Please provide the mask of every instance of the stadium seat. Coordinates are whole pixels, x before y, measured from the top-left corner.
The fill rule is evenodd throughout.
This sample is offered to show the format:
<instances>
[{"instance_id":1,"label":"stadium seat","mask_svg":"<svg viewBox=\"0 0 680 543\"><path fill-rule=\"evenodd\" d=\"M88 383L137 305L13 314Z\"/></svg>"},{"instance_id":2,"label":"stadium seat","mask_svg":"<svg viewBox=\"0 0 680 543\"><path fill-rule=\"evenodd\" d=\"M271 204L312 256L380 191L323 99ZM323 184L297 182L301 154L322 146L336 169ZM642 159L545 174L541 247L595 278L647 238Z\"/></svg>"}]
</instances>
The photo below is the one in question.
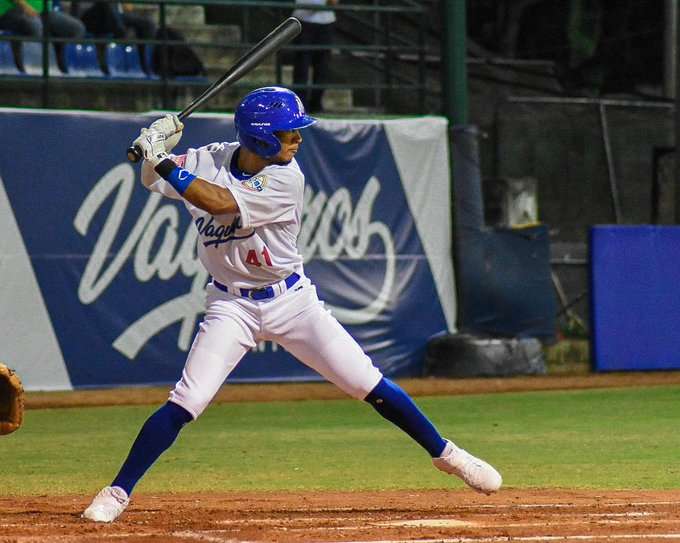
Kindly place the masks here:
<instances>
[{"instance_id":1,"label":"stadium seat","mask_svg":"<svg viewBox=\"0 0 680 543\"><path fill-rule=\"evenodd\" d=\"M140 56L138 48L132 45L125 45L114 43L107 44L105 57L108 75L113 78L130 78L139 79L148 77L142 68Z\"/></svg>"},{"instance_id":2,"label":"stadium seat","mask_svg":"<svg viewBox=\"0 0 680 543\"><path fill-rule=\"evenodd\" d=\"M2 40L2 36L7 34L0 32L0 74L5 75L22 75L16 63L12 47L12 42L6 40Z\"/></svg>"},{"instance_id":3,"label":"stadium seat","mask_svg":"<svg viewBox=\"0 0 680 543\"><path fill-rule=\"evenodd\" d=\"M73 77L103 77L105 75L100 66L96 47L92 44L84 44L66 43L64 49L64 61L68 76Z\"/></svg>"},{"instance_id":4,"label":"stadium seat","mask_svg":"<svg viewBox=\"0 0 680 543\"><path fill-rule=\"evenodd\" d=\"M147 75L152 79L159 79L160 75L155 72L153 65L154 45L152 44L147 44L143 49L143 53L145 62Z\"/></svg>"},{"instance_id":5,"label":"stadium seat","mask_svg":"<svg viewBox=\"0 0 680 543\"><path fill-rule=\"evenodd\" d=\"M40 42L25 41L21 43L21 55L23 70L27 75L36 76L42 76L43 72L43 44ZM48 68L50 76L60 76L64 75L58 65L55 49L53 43L48 44L48 56L49 64Z\"/></svg>"}]
</instances>

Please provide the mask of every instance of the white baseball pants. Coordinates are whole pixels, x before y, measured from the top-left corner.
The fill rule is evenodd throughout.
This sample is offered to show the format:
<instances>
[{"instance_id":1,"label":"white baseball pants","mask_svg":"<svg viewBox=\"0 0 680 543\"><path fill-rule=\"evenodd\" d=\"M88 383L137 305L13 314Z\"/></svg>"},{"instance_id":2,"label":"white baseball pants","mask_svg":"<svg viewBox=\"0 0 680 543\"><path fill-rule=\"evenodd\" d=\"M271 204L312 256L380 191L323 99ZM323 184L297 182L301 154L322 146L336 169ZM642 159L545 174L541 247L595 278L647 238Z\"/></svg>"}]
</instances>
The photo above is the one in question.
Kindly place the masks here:
<instances>
[{"instance_id":1,"label":"white baseball pants","mask_svg":"<svg viewBox=\"0 0 680 543\"><path fill-rule=\"evenodd\" d=\"M255 301L221 291L212 285L207 286L207 309L190 351L180 380L170 394L169 400L185 408L195 419L203 412L226 379L249 349L253 348L258 341L266 340L275 342L352 397L363 400L381 379L382 375L357 343L317 298L316 289L307 277L302 277L291 289L272 299Z\"/></svg>"}]
</instances>

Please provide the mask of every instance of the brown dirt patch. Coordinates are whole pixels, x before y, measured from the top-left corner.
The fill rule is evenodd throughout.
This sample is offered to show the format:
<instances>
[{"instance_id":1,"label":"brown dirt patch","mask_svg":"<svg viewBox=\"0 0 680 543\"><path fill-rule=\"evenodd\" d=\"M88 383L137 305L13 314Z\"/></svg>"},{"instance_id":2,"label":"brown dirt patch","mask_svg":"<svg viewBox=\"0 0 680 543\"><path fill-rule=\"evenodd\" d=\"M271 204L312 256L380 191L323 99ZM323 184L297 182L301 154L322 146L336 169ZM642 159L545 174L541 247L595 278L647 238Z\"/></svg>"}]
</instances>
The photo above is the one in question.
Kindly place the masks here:
<instances>
[{"instance_id":1,"label":"brown dirt patch","mask_svg":"<svg viewBox=\"0 0 680 543\"><path fill-rule=\"evenodd\" d=\"M398 380L399 384L413 396L475 394L484 393L602 388L641 386L680 385L680 372L648 372L642 373L617 373L573 375L524 376L504 378L445 379L439 378L408 379ZM25 405L30 409L68 407L157 404L166 401L170 387L145 387L55 392L27 392ZM344 393L329 383L288 383L282 384L225 384L215 397L214 403L250 401L285 401L343 399L347 397Z\"/></svg>"},{"instance_id":2,"label":"brown dirt patch","mask_svg":"<svg viewBox=\"0 0 680 543\"><path fill-rule=\"evenodd\" d=\"M558 541L655 542L680 541L680 492L616 491L520 490L507 489L490 498L468 491L433 491L322 493L245 493L154 495L139 495L117 522L110 525L93 524L78 517L88 501L82 497L60 497L0 498L0 543L89 543L110 541L179 543L200 542L315 542L411 541L475 543Z\"/></svg>"}]
</instances>

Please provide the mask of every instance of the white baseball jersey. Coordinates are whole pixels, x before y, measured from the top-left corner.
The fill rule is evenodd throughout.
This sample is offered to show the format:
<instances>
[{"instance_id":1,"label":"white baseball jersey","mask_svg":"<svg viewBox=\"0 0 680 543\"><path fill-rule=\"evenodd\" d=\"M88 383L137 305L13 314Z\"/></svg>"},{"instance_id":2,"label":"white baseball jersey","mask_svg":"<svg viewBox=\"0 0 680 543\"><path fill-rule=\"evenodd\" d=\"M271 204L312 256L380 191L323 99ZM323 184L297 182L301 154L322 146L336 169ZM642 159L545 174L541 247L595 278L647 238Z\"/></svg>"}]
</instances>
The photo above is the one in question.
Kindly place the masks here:
<instances>
[{"instance_id":1,"label":"white baseball jersey","mask_svg":"<svg viewBox=\"0 0 680 543\"><path fill-rule=\"evenodd\" d=\"M191 214L198 232L198 254L203 264L216 281L229 288L225 289L214 283L207 286L207 308L189 354L180 380L170 394L169 400L183 407L196 418L203 412L221 385L246 353L260 341L275 342L351 396L363 399L377 384L383 376L357 343L329 312L318 298L315 287L303 273L302 258L297 249L296 239L299 232L303 201L304 177L295 160L285 165L269 165L252 177L237 170L237 143L214 143L172 158L177 164L203 179L229 189L238 203L239 213L214 217L184 200L168 182L160 178L147 162L143 167L142 182L151 190L172 198L181 199ZM237 290L268 286L277 283L267 299L252 299ZM293 272L299 274L291 288L279 287Z\"/></svg>"},{"instance_id":2,"label":"white baseball jersey","mask_svg":"<svg viewBox=\"0 0 680 543\"><path fill-rule=\"evenodd\" d=\"M145 185L151 190L172 198L181 199L192 216L199 235L197 245L199 258L213 278L224 285L240 288L256 288L280 281L295 272L303 277L303 259L297 248L297 238L300 228L304 188L304 176L295 159L284 165L269 165L254 176L239 171L237 165L237 151L239 143L211 143L198 149L188 149L186 155L170 156L176 163L197 176L230 190L239 207L239 213L214 216L182 199L172 186L149 168L145 168Z\"/></svg>"}]
</instances>

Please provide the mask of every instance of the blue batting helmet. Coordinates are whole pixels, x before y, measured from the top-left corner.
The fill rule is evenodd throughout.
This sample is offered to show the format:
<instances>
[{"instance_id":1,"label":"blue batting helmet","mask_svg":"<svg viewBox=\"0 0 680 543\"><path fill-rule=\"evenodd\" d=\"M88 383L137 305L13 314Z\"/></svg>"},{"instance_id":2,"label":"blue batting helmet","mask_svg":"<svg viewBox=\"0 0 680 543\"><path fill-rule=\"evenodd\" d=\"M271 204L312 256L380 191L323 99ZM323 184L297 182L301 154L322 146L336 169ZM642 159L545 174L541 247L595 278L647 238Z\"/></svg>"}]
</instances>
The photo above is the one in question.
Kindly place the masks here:
<instances>
[{"instance_id":1,"label":"blue batting helmet","mask_svg":"<svg viewBox=\"0 0 680 543\"><path fill-rule=\"evenodd\" d=\"M238 141L247 149L265 158L274 157L281 149L281 144L274 132L300 129L307 127L316 122L316 119L306 115L304 107L298 96L291 90L281 87L264 87L254 90L245 96L236 109L235 116L235 123Z\"/></svg>"}]
</instances>

